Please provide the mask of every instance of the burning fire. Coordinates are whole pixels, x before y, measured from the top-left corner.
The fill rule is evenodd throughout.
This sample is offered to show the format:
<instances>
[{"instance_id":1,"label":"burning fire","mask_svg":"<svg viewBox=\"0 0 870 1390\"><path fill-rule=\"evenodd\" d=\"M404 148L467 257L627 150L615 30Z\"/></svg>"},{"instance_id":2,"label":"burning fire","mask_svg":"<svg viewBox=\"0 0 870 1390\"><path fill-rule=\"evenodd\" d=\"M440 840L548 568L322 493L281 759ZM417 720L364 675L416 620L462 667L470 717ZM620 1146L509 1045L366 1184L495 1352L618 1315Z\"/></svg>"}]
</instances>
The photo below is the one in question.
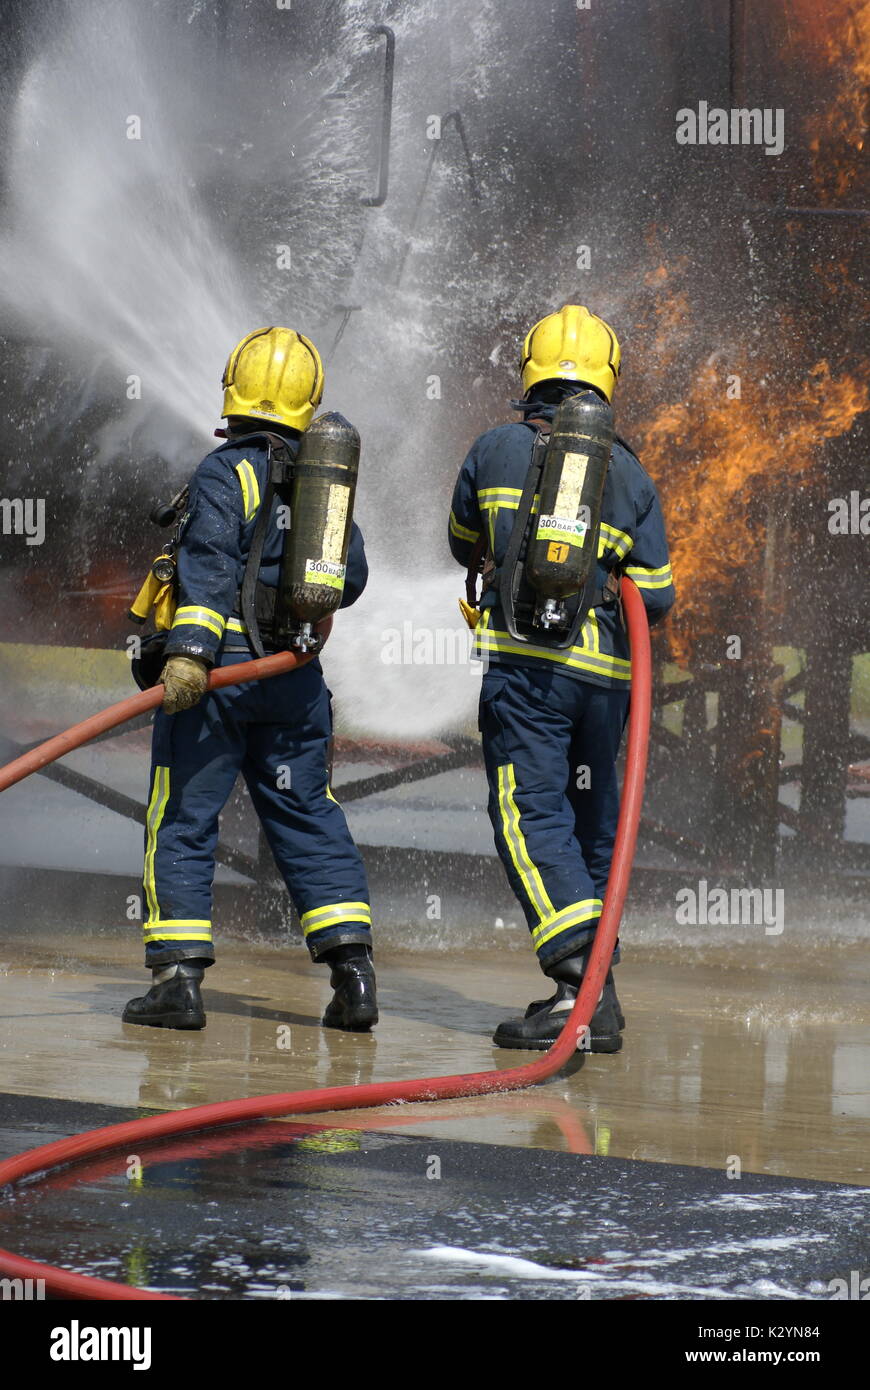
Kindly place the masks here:
<instances>
[{"instance_id":1,"label":"burning fire","mask_svg":"<svg viewBox=\"0 0 870 1390\"><path fill-rule=\"evenodd\" d=\"M813 180L818 198L824 204L836 204L857 191L868 116L868 89L870 85L870 0L853 0L826 6L818 0L792 0L791 26L792 53L799 52L816 67L816 76L830 92L829 109L809 116L804 124L813 156Z\"/></svg>"},{"instance_id":2,"label":"burning fire","mask_svg":"<svg viewBox=\"0 0 870 1390\"><path fill-rule=\"evenodd\" d=\"M722 296L700 304L690 296L692 267L682 258L662 256L659 228L649 228L648 244L655 268L646 273L644 294L652 299L653 315L641 310L636 319L636 358L654 363L635 411L642 459L660 486L679 600L669 635L676 659L686 662L697 637L715 631L738 598L760 597L769 517L786 512L793 489L823 480L822 445L849 432L858 416L870 408L866 354L860 339L863 310L859 275L866 222L857 217L782 216L763 189L763 181L739 192L729 214L728 191L723 185ZM810 109L802 124L810 143L793 154L800 193L779 201L814 207L842 207L846 196L858 206L870 76L870 0L790 0L763 14L767 27L749 27L755 84L786 79ZM746 283L747 256L754 266L754 282ZM780 38L779 50L768 43L774 30ZM731 247L738 253L728 276ZM736 291L729 307L729 278Z\"/></svg>"},{"instance_id":3,"label":"burning fire","mask_svg":"<svg viewBox=\"0 0 870 1390\"><path fill-rule=\"evenodd\" d=\"M758 377L756 368L734 366L730 371L741 378L741 399L726 399L722 368L710 361L698 373L688 401L659 408L645 429L642 455L654 476L663 480L663 501L678 595L677 656L687 658L687 635L712 629L714 611L721 612L737 579L751 587L758 583L762 567L757 563L765 532L767 505L781 496L785 505L789 491L812 473L821 444L848 432L858 414L870 407L870 390L853 376L835 376L826 360L819 360L800 389L782 392Z\"/></svg>"}]
</instances>

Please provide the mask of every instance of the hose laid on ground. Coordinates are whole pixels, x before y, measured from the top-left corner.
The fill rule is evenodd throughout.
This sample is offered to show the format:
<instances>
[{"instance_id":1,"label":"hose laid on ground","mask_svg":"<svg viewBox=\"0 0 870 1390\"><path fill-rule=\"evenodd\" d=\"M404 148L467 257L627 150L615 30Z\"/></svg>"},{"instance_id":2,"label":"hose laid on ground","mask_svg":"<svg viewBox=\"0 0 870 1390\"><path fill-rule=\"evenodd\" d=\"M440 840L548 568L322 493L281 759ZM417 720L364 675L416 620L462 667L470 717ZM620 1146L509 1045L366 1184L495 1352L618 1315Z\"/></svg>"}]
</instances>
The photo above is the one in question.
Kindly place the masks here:
<instances>
[{"instance_id":1,"label":"hose laid on ground","mask_svg":"<svg viewBox=\"0 0 870 1390\"><path fill-rule=\"evenodd\" d=\"M96 1155L165 1137L254 1119L372 1107L399 1102L430 1101L527 1088L556 1074L583 1045L586 1031L602 990L616 942L634 855L645 780L651 701L651 658L649 632L643 600L633 582L625 577L622 590L632 657L632 691L625 774L612 865L601 916L580 991L559 1037L546 1054L534 1062L511 1069L285 1093L208 1104L97 1129L36 1148L0 1162L0 1187ZM175 1297L64 1271L0 1250L0 1270L14 1278L44 1279L47 1293L64 1298L110 1300L149 1300ZM0 773L0 790L108 727L124 720L160 701L162 686L99 714L25 755ZM302 663L288 653L213 671L209 688L274 674ZM32 764L10 779L9 772L30 760ZM127 706L129 714L116 714Z\"/></svg>"}]
</instances>

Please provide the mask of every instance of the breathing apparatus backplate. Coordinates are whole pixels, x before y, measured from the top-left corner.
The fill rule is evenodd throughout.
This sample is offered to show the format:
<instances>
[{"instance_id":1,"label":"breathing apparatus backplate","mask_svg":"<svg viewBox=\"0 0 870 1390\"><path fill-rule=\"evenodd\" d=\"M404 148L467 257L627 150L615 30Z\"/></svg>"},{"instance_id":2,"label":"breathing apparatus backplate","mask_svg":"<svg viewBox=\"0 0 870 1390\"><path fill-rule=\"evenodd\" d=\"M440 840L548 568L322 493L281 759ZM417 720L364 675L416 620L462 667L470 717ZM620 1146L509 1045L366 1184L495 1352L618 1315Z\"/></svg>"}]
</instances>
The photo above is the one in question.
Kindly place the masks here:
<instances>
[{"instance_id":1,"label":"breathing apparatus backplate","mask_svg":"<svg viewBox=\"0 0 870 1390\"><path fill-rule=\"evenodd\" d=\"M534 621L544 599L527 573L529 548L534 530L534 501L537 494L543 509L546 486L546 470L551 442L558 429L563 411L583 393L575 393L562 402L547 433L530 419L523 421L536 431L527 472L504 561L497 576L498 594L506 625L514 640L524 643L542 644L560 650L573 646L578 638L589 609L612 600L597 584L597 564L593 559L579 590L574 593L564 592L560 599L565 619L558 628L545 628ZM591 555L597 558L600 515L593 511L588 539ZM606 478L609 457L603 471ZM610 411L605 401L604 409Z\"/></svg>"}]
</instances>

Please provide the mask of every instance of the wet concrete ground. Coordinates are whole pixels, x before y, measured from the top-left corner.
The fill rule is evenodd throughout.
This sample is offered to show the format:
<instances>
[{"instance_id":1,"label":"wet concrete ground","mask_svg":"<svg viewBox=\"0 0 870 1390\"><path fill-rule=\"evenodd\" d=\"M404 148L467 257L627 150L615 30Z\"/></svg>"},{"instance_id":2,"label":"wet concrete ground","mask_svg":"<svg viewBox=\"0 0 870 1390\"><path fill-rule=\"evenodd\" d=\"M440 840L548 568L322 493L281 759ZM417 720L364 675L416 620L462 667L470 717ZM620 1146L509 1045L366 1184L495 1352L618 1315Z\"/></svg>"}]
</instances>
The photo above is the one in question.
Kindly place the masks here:
<instances>
[{"instance_id":1,"label":"wet concrete ground","mask_svg":"<svg viewBox=\"0 0 870 1390\"><path fill-rule=\"evenodd\" d=\"M763 937L688 954L661 940L633 946L616 976L627 1019L624 1050L616 1056L580 1056L573 1071L528 1092L278 1122L214 1146L215 1136L146 1158L144 1182L131 1182L120 1159L80 1183L66 1174L6 1204L2 1243L27 1254L91 1272L212 1297L493 1297L830 1298L828 1280L870 1268L866 1214L870 1183L870 1026L863 945L795 935L789 942ZM66 926L25 932L8 927L0 938L2 1149L8 1153L121 1117L246 1095L518 1065L530 1057L492 1048L492 1028L542 991L534 961L523 950L379 951L382 1021L373 1036L345 1035L318 1026L329 992L327 974L296 947L228 941L206 979L207 1029L194 1035L122 1025L123 1002L145 986L134 930L99 933L71 922L76 904L57 905Z\"/></svg>"},{"instance_id":2,"label":"wet concrete ground","mask_svg":"<svg viewBox=\"0 0 870 1390\"><path fill-rule=\"evenodd\" d=\"M204 1299L666 1299L670 1300L831 1299L832 1282L866 1266L868 1189L746 1175L737 1183L721 1171L400 1135L395 1132L272 1121L180 1140L59 1174L0 1203L2 1239L34 1257L98 1276ZM41 1137L133 1117L118 1109L0 1096L0 1147L5 1151L37 1126Z\"/></svg>"},{"instance_id":3,"label":"wet concrete ground","mask_svg":"<svg viewBox=\"0 0 870 1390\"><path fill-rule=\"evenodd\" d=\"M765 937L754 947L710 949L703 958L686 959L666 944L632 947L616 975L627 1021L624 1051L614 1056L580 1056L575 1074L512 1096L402 1107L402 1121L416 1135L724 1168L736 1158L744 1171L858 1184L870 1183L870 1028L865 947L841 943L834 951L817 941L789 942L785 950ZM226 942L206 979L207 1029L195 1035L132 1027L119 1021L125 1000L148 985L138 961L137 932L94 935L67 927L42 936L6 931L0 939L0 1071L2 1091L159 1111L255 1094L514 1066L530 1057L493 1048L489 1039L496 1024L542 994L542 977L526 951L378 952L382 1022L371 1037L322 1030L318 1022L330 994L326 969L312 964L301 948ZM342 1126L363 1117L347 1112Z\"/></svg>"}]
</instances>

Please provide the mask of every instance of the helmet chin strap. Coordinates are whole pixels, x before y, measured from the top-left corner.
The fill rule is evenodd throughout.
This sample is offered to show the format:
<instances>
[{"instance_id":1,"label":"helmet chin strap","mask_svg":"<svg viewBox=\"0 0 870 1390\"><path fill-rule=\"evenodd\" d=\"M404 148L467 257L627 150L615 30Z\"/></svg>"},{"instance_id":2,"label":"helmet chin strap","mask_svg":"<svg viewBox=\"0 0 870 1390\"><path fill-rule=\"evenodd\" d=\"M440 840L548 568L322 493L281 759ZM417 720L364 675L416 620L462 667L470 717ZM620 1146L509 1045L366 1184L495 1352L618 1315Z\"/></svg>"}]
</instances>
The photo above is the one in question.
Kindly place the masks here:
<instances>
[{"instance_id":1,"label":"helmet chin strap","mask_svg":"<svg viewBox=\"0 0 870 1390\"><path fill-rule=\"evenodd\" d=\"M229 423L223 427L216 428L213 432L214 437L229 440L250 435L273 432L284 438L298 439L304 431L276 422L256 417L236 417L236 425Z\"/></svg>"}]
</instances>

